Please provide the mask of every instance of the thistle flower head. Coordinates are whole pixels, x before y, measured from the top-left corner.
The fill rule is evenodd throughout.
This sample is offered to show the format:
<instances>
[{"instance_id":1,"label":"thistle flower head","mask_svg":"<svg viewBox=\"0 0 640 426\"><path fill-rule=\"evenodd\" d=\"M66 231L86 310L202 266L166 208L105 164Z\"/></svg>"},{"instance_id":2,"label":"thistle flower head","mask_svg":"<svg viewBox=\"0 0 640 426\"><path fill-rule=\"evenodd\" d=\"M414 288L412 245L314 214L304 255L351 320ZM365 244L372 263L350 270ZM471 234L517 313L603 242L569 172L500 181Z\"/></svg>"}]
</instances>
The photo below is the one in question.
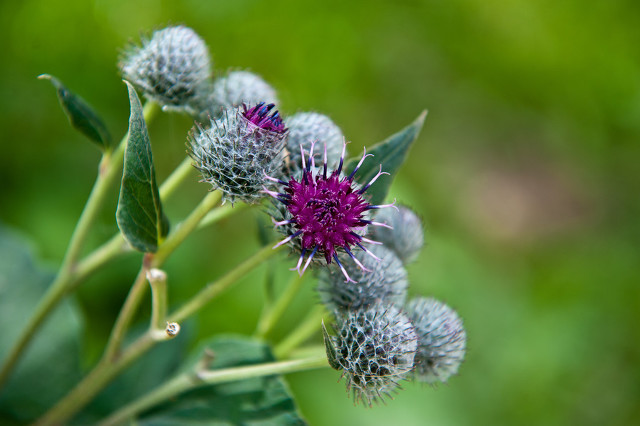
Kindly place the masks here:
<instances>
[{"instance_id":1,"label":"thistle flower head","mask_svg":"<svg viewBox=\"0 0 640 426\"><path fill-rule=\"evenodd\" d=\"M209 54L206 44L192 29L184 26L173 26L154 32L149 40L144 40L142 46L132 46L124 54L119 64L123 77L143 91L145 95L162 105L164 109L183 111L192 114L196 114L201 103L207 92L212 68Z\"/></svg>"},{"instance_id":2,"label":"thistle flower head","mask_svg":"<svg viewBox=\"0 0 640 426\"><path fill-rule=\"evenodd\" d=\"M414 328L406 315L400 312L396 307L378 304L352 311L338 311L337 318L335 345L337 363L342 367L346 382L347 392L352 391L355 403L359 401L369 405L373 402L378 402L388 396L399 386L398 382L407 377L413 366L417 345L417 337Z\"/></svg>"},{"instance_id":3,"label":"thistle flower head","mask_svg":"<svg viewBox=\"0 0 640 426\"><path fill-rule=\"evenodd\" d=\"M267 104L278 104L278 101L275 89L273 88L259 76L248 71L231 71L225 76L215 80L211 97L209 109L209 114L213 116L217 115L220 109L224 109L232 107L239 107L243 104L256 104L263 101Z\"/></svg>"},{"instance_id":4,"label":"thistle flower head","mask_svg":"<svg viewBox=\"0 0 640 426\"><path fill-rule=\"evenodd\" d=\"M357 309L380 302L402 306L405 302L408 285L407 272L399 258L391 250L380 245L375 245L370 249L375 258L362 251L354 253L355 259L360 262L361 268L355 263L346 262L346 256L342 254L343 264L348 273L358 284L345 283L341 273L329 269L322 274L318 286L321 300L331 311Z\"/></svg>"},{"instance_id":5,"label":"thistle flower head","mask_svg":"<svg viewBox=\"0 0 640 426\"><path fill-rule=\"evenodd\" d=\"M258 201L265 195L262 191L264 176L281 170L283 161L282 153L286 129L277 111L272 112L274 106L261 103L251 108L246 107L229 109L218 119L210 119L210 127L204 128L198 124L190 133L188 150L194 165L202 174L204 182L211 183L214 189L220 189L223 193L223 199L233 202L238 200L253 204Z\"/></svg>"},{"instance_id":6,"label":"thistle flower head","mask_svg":"<svg viewBox=\"0 0 640 426\"><path fill-rule=\"evenodd\" d=\"M287 148L289 152L289 162L292 172L302 174L302 169L300 168L301 160L301 145L305 152L309 152L313 142L318 146L322 146L326 145L328 167L332 169L336 167L339 163L342 151L344 136L341 130L330 118L325 115L313 112L300 112L290 117L286 120L289 131L287 138Z\"/></svg>"},{"instance_id":7,"label":"thistle flower head","mask_svg":"<svg viewBox=\"0 0 640 426\"><path fill-rule=\"evenodd\" d=\"M367 225L382 225L365 218L366 211L384 206L371 205L364 199L363 194L384 172L380 171L368 184L360 188L353 181L356 172L367 156L366 152L358 165L349 176L345 177L341 175L346 147L344 143L338 169L328 172L326 148L322 167L315 173L311 170L315 169L312 142L307 162L301 146L302 177L298 180L295 176L290 178L288 182L269 176L265 178L280 184L283 188L282 192L274 192L265 188L265 192L272 196L287 208L282 210L283 216L280 221L274 220L276 227L280 227L287 237L275 246L291 242L301 253L296 269L302 275L316 254L322 255L328 265L334 260L348 281L353 281L338 257L338 252L343 251L360 266L360 262L356 259L351 250L355 245L370 254L368 249L363 246L361 242L373 242L362 236ZM307 254L309 254L303 269L300 269Z\"/></svg>"},{"instance_id":8,"label":"thistle flower head","mask_svg":"<svg viewBox=\"0 0 640 426\"><path fill-rule=\"evenodd\" d=\"M372 236L392 249L405 264L415 260L424 244L423 226L420 219L410 208L403 206L399 206L398 209L387 209L381 210L375 215L376 221L389 224L391 228L380 227L373 230Z\"/></svg>"},{"instance_id":9,"label":"thistle flower head","mask_svg":"<svg viewBox=\"0 0 640 426\"><path fill-rule=\"evenodd\" d=\"M432 298L419 297L410 301L407 306L407 313L414 325L418 338L418 347L415 359L415 379L429 383L446 382L451 375L456 374L460 365L464 358L466 345L466 333L463 327L462 321L455 311L446 305Z\"/></svg>"}]
</instances>

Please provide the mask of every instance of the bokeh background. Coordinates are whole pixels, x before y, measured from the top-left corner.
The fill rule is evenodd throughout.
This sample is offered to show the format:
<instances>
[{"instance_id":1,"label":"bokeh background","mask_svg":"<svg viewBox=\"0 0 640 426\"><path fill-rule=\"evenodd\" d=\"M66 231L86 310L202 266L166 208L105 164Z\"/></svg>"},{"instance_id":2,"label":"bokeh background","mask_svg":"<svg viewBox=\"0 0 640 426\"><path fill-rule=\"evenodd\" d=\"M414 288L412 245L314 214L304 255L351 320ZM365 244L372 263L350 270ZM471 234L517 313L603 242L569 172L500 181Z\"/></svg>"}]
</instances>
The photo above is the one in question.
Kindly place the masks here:
<instances>
[{"instance_id":1,"label":"bokeh background","mask_svg":"<svg viewBox=\"0 0 640 426\"><path fill-rule=\"evenodd\" d=\"M469 349L459 375L437 389L410 384L388 404L370 409L352 406L337 372L326 370L295 374L287 378L304 416L314 425L354 425L637 424L640 420L640 194L640 4L635 1L521 0L327 1L319 2L238 0L232 1L27 0L0 3L0 144L0 220L33 241L42 264L53 269L59 264L94 178L100 153L68 125L50 84L34 78L41 73L54 74L101 112L116 139L126 132L129 100L115 65L121 49L147 31L180 22L194 28L209 44L218 74L230 68L250 68L278 88L283 113L311 110L327 113L345 131L353 154L407 125L424 109L430 110L425 126L392 188L391 196L412 207L424 218L427 244L417 262L410 266L411 294L432 295L455 307L466 322ZM258 248L256 212L244 211L191 237L167 264L173 302L177 304ZM86 318L83 362L87 368L96 361L140 259L132 255L83 285L77 296ZM261 268L188 324L194 345L199 339L221 331L250 334L260 313L265 268ZM160 181L184 158L186 133L192 124L184 116L164 115L149 127ZM193 178L166 208L174 224L190 210L207 188ZM284 337L316 300L310 279L273 337ZM116 190L89 243L94 247L113 234ZM277 266L279 281L285 281L292 257Z\"/></svg>"}]
</instances>

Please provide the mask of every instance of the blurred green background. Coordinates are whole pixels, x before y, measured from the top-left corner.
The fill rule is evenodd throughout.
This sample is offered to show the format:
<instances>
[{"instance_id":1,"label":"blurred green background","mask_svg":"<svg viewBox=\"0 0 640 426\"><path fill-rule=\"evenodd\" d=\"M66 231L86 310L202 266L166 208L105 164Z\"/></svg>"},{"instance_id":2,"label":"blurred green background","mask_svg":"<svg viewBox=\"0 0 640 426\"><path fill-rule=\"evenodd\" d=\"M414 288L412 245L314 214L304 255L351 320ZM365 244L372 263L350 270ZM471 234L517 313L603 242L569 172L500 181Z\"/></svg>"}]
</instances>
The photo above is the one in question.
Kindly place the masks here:
<instances>
[{"instance_id":1,"label":"blurred green background","mask_svg":"<svg viewBox=\"0 0 640 426\"><path fill-rule=\"evenodd\" d=\"M426 108L430 111L423 131L392 188L391 196L412 207L424 218L427 246L410 270L411 294L432 295L455 307L466 322L469 352L458 376L436 389L409 384L388 404L370 409L352 406L337 372L325 370L287 376L304 416L314 425L352 425L637 424L640 420L640 196L640 25L640 4L636 1L461 0L316 2L239 0L233 1L26 0L0 3L0 38L3 42L0 72L0 220L35 242L42 263L54 269L61 261L66 245L94 180L99 152L68 125L50 85L34 78L41 73L54 74L101 112L116 139L126 132L129 102L115 63L122 48L149 30L180 22L192 27L209 43L217 73L233 68L250 68L278 88L284 113L313 110L329 114L352 142L352 154L402 128ZM245 211L190 238L167 264L172 300L176 305L257 249L256 212ZM86 368L96 361L140 259L132 255L83 285L78 296L88 321L85 331ZM187 324L194 341L217 332L252 333L261 308L265 268L261 268ZM160 181L184 158L186 133L191 124L185 116L164 115L149 127ZM192 179L166 209L175 224L190 210L207 188ZM292 328L316 300L310 280L277 331L276 340ZM90 243L95 247L114 233L115 190ZM293 257L279 263L277 276L284 282Z\"/></svg>"}]
</instances>

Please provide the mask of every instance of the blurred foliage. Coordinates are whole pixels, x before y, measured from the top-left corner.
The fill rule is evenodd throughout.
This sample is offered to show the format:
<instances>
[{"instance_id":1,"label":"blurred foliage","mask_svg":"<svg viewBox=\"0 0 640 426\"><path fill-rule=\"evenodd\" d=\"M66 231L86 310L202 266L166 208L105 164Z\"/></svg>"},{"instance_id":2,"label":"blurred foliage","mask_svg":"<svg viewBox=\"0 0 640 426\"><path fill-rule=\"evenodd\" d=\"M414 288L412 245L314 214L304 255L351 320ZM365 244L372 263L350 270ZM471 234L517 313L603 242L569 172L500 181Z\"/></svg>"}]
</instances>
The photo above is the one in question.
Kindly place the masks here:
<instances>
[{"instance_id":1,"label":"blurred foliage","mask_svg":"<svg viewBox=\"0 0 640 426\"><path fill-rule=\"evenodd\" d=\"M38 244L38 256L52 266L58 265L93 182L99 158L95 148L69 126L49 86L35 77L45 72L55 75L99 111L115 139L126 132L129 111L126 90L117 72L117 59L124 46L150 30L180 22L192 27L209 43L219 74L231 67L253 69L278 89L285 114L311 109L328 114L352 141L351 154L399 130L426 107L431 113L390 193L425 217L428 245L409 270L413 294L435 295L457 309L465 321L470 342L467 360L449 386L434 389L408 384L392 403L372 409L354 408L336 374L321 370L287 377L302 412L311 424L441 424L634 424L640 421L640 360L639 217L640 105L640 5L637 1L460 0L319 2L238 0L228 1L27 0L0 3L0 35L4 41L0 77L0 220ZM171 302L177 304L255 250L255 212L244 211L191 237L167 264ZM134 255L87 282L79 291L78 303L87 318L84 367L95 362L140 260ZM218 332L252 333L261 308L264 268L250 276L189 323L194 342ZM165 114L149 128L159 181L184 159L188 118ZM194 177L165 209L172 221L179 221L207 190ZM318 298L307 285L275 336L283 336ZM114 234L116 190L90 242L95 246ZM285 283L292 258L276 269L276 283Z\"/></svg>"}]
</instances>

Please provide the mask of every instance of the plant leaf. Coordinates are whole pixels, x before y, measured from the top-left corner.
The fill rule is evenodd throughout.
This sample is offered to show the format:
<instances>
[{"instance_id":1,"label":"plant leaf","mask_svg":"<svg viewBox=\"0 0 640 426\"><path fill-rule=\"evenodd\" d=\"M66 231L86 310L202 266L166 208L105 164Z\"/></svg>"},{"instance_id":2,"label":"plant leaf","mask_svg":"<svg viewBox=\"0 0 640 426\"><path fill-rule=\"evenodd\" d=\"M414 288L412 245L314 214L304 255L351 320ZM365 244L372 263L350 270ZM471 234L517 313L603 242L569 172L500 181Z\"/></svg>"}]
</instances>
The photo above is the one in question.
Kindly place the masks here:
<instances>
[{"instance_id":1,"label":"plant leaf","mask_svg":"<svg viewBox=\"0 0 640 426\"><path fill-rule=\"evenodd\" d=\"M72 126L101 147L102 151L111 149L112 138L106 126L103 121L89 104L80 97L72 92L61 82L56 78L48 74L44 74L37 77L40 79L49 80L55 88L60 103Z\"/></svg>"},{"instance_id":2,"label":"plant leaf","mask_svg":"<svg viewBox=\"0 0 640 426\"><path fill-rule=\"evenodd\" d=\"M169 222L163 211L158 190L153 162L151 147L140 101L132 85L125 81L128 88L131 107L128 138L124 158L124 167L121 187L116 216L118 226L124 237L134 248L142 252L155 252L163 238L167 235L169 228Z\"/></svg>"},{"instance_id":3,"label":"plant leaf","mask_svg":"<svg viewBox=\"0 0 640 426\"><path fill-rule=\"evenodd\" d=\"M0 424L24 424L29 423L42 414L69 391L83 377L80 365L81 339L83 328L83 318L72 298L66 298L56 308L37 333L28 348L21 357L14 371L0 394ZM51 273L40 268L26 242L6 228L0 225L0 322L2 329L0 336L0 362L4 361L5 356L14 344L53 278Z\"/></svg>"},{"instance_id":4,"label":"plant leaf","mask_svg":"<svg viewBox=\"0 0 640 426\"><path fill-rule=\"evenodd\" d=\"M374 155L374 160L369 160L364 162L357 173L356 180L364 186L378 173L381 164L382 166L382 171L390 174L390 176L382 177L373 184L366 192L370 198L369 202L375 205L383 202L390 188L393 178L405 160L408 152L423 126L427 113L425 109L415 121L400 131L392 135L383 141L373 146L368 152ZM353 171L361 158L351 158L345 166L345 170L348 175Z\"/></svg>"},{"instance_id":5,"label":"plant leaf","mask_svg":"<svg viewBox=\"0 0 640 426\"><path fill-rule=\"evenodd\" d=\"M135 424L141 426L152 426L181 424L260 425L302 425L306 424L298 412L296 405L285 384L279 376L254 378L223 384L207 386L186 392L142 414ZM196 362L202 358L206 350L214 352L213 361L209 368L218 369L270 362L275 360L268 346L263 343L239 336L218 336L204 343L194 354L186 369L193 370Z\"/></svg>"},{"instance_id":6,"label":"plant leaf","mask_svg":"<svg viewBox=\"0 0 640 426\"><path fill-rule=\"evenodd\" d=\"M343 368L337 360L337 356L336 351L332 337L329 334L325 326L324 321L322 321L322 328L323 340L325 347L329 365L336 370L340 370Z\"/></svg>"}]
</instances>

